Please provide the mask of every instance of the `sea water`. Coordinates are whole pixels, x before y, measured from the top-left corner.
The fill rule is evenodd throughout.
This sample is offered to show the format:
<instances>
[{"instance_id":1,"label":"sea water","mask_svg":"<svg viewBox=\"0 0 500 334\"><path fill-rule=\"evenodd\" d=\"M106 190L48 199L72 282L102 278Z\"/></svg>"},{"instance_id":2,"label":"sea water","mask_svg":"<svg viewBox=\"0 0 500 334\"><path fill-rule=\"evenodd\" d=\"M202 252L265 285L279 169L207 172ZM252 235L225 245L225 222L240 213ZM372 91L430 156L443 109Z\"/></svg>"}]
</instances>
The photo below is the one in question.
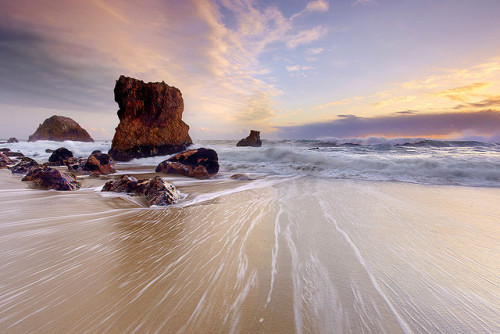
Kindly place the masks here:
<instances>
[{"instance_id":1,"label":"sea water","mask_svg":"<svg viewBox=\"0 0 500 334\"><path fill-rule=\"evenodd\" d=\"M262 173L276 175L306 175L339 179L408 182L422 184L477 186L496 187L500 186L500 143L494 143L475 141L442 141L417 138L399 138L390 140L382 138L362 139L287 140L275 141L264 141L263 147L236 147L235 141L196 141L192 148L205 147L214 149L218 154L222 172L233 173ZM25 154L41 161L47 161L51 153L47 149L54 150L60 147L67 147L75 156L86 157L94 150L109 151L111 141L100 141L89 143L68 141L64 142L39 141L0 145ZM151 166L155 166L168 157L160 156L143 159L135 159L126 163L118 163L124 166L146 166L145 171L149 171Z\"/></svg>"},{"instance_id":2,"label":"sea water","mask_svg":"<svg viewBox=\"0 0 500 334\"><path fill-rule=\"evenodd\" d=\"M193 147L208 147L217 150L221 171L209 181L162 174L184 194L176 206L150 207L138 196L99 192L106 180L81 176L82 189L71 192L46 191L31 186L6 170L0 170L0 332L11 333L97 332L104 333L128 332L287 333L496 333L500 332L500 147L497 143L434 141L419 139L388 140L373 138L364 140L264 141L262 148L236 147L236 141L199 141ZM2 144L14 151L19 150L43 163L51 155L44 150L67 146L75 155L85 157L94 150L108 151L110 141L93 143L49 142ZM155 175L154 169L166 156L117 163L117 175L128 174L143 179Z\"/></svg>"}]
</instances>

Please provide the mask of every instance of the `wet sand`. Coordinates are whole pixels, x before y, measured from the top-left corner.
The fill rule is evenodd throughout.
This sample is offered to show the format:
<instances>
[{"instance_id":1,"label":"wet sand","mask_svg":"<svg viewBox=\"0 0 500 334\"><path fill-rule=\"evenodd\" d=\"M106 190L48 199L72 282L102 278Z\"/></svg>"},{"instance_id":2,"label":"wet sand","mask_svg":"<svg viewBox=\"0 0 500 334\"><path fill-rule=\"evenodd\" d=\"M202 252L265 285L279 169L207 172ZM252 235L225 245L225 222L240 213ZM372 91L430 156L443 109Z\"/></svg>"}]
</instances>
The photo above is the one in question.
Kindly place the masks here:
<instances>
[{"instance_id":1,"label":"wet sand","mask_svg":"<svg viewBox=\"0 0 500 334\"><path fill-rule=\"evenodd\" d=\"M69 193L34 189L7 171L0 170L0 200L2 204L0 226L0 333L156 332L351 333L445 332L449 333L500 332L500 255L500 189L447 186L426 186L402 183L353 181L306 177L257 177L253 180L235 180L223 176L211 181L171 178L185 197L178 205L164 208L150 208L138 197L99 193L99 188L106 180L84 179L84 189Z\"/></svg>"}]
</instances>

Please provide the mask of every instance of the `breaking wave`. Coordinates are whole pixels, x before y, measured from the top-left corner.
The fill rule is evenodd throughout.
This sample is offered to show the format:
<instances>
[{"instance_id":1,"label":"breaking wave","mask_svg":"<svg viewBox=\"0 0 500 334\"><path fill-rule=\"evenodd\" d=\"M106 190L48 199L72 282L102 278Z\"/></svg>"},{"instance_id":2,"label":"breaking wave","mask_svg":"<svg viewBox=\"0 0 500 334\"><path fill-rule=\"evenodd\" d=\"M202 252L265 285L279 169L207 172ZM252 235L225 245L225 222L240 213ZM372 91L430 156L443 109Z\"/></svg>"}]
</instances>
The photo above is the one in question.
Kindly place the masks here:
<instances>
[{"instance_id":1,"label":"breaking wave","mask_svg":"<svg viewBox=\"0 0 500 334\"><path fill-rule=\"evenodd\" d=\"M218 151L221 174L242 173L255 173L281 175L310 175L320 177L363 180L407 182L429 184L500 187L500 144L471 140L455 141L433 140L422 138L405 138L387 139L383 138L349 139L324 138L319 140L288 140L264 141L263 146L259 148L245 147L236 147L236 141L218 140L196 142L193 147L209 147ZM45 150L54 150L60 147L66 147L76 156L86 157L94 150L108 151L111 145L111 141L100 141L89 143L68 141L62 142L39 141L0 145L15 151L19 151L40 161L47 160L51 153ZM146 172L168 157L167 156L142 159L136 159L126 163L121 163L125 169L134 166L136 173L138 165Z\"/></svg>"}]
</instances>

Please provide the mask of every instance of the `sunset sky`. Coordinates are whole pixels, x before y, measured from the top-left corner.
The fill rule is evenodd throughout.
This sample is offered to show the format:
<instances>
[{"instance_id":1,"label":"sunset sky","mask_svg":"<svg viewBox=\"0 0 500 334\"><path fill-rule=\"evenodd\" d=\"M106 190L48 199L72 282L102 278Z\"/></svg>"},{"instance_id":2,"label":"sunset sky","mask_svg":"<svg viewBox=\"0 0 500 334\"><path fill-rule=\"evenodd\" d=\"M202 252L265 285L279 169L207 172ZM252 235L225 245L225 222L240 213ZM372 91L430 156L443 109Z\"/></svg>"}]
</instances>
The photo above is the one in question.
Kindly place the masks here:
<instances>
[{"instance_id":1,"label":"sunset sky","mask_svg":"<svg viewBox=\"0 0 500 334\"><path fill-rule=\"evenodd\" d=\"M182 90L185 106L183 117L194 139L238 139L247 135L250 129L261 130L263 138L384 137L470 138L476 136L500 138L500 3L496 0L222 0L152 0L136 1L94 0L0 0L0 138L16 137L25 140L43 120L54 114L73 118L88 131L94 139L111 139L118 121L113 93L115 82L121 74L147 81L163 81Z\"/></svg>"}]
</instances>

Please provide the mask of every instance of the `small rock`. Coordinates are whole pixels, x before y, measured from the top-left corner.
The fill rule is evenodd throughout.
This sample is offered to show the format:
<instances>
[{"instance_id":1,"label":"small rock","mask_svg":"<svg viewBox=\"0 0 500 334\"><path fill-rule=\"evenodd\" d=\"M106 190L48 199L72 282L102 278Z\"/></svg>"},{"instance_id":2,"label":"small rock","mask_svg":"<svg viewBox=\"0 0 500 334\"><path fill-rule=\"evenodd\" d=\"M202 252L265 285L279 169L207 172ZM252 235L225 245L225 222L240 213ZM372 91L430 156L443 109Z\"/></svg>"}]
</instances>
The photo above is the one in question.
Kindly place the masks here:
<instances>
[{"instance_id":1,"label":"small rock","mask_svg":"<svg viewBox=\"0 0 500 334\"><path fill-rule=\"evenodd\" d=\"M82 167L83 170L89 172L97 172L104 175L116 172L111 163L112 161L109 155L102 152L98 150L92 152Z\"/></svg>"},{"instance_id":2,"label":"small rock","mask_svg":"<svg viewBox=\"0 0 500 334\"><path fill-rule=\"evenodd\" d=\"M36 167L31 169L28 173L21 181L33 181L39 186L44 188L65 191L75 190L80 188L81 184L77 181L75 176L73 175L62 172L54 168L46 167Z\"/></svg>"},{"instance_id":3,"label":"small rock","mask_svg":"<svg viewBox=\"0 0 500 334\"><path fill-rule=\"evenodd\" d=\"M14 137L12 137L8 139L7 142L8 143L18 143L18 140Z\"/></svg>"},{"instance_id":4,"label":"small rock","mask_svg":"<svg viewBox=\"0 0 500 334\"><path fill-rule=\"evenodd\" d=\"M61 147L52 152L52 154L49 158L48 161L52 163L56 163L59 165L66 165L67 162L69 158L73 157L73 153L69 150L63 147Z\"/></svg>"},{"instance_id":5,"label":"small rock","mask_svg":"<svg viewBox=\"0 0 500 334\"><path fill-rule=\"evenodd\" d=\"M1 153L0 154L0 168L5 168L14 163L13 162L9 157L8 158L5 154Z\"/></svg>"},{"instance_id":6,"label":"small rock","mask_svg":"<svg viewBox=\"0 0 500 334\"><path fill-rule=\"evenodd\" d=\"M249 136L245 138L240 140L237 144L237 146L244 146L261 147L262 143L260 139L260 131L251 130Z\"/></svg>"},{"instance_id":7,"label":"small rock","mask_svg":"<svg viewBox=\"0 0 500 334\"><path fill-rule=\"evenodd\" d=\"M149 180L140 180L124 175L119 179L107 182L103 187L102 191L122 192L127 193L144 195L151 205L165 205L172 204L180 198L179 194L174 185L164 181L158 176L155 177Z\"/></svg>"},{"instance_id":8,"label":"small rock","mask_svg":"<svg viewBox=\"0 0 500 334\"><path fill-rule=\"evenodd\" d=\"M217 174L219 170L218 157L216 152L211 149L202 148L198 149L190 150L178 154L162 162L157 166L155 171L159 172L184 175L184 176L200 178L208 178Z\"/></svg>"},{"instance_id":9,"label":"small rock","mask_svg":"<svg viewBox=\"0 0 500 334\"><path fill-rule=\"evenodd\" d=\"M33 168L41 166L34 160L28 157L22 157L20 162L19 162L15 165L12 167L10 167L12 173L21 174L26 174Z\"/></svg>"},{"instance_id":10,"label":"small rock","mask_svg":"<svg viewBox=\"0 0 500 334\"><path fill-rule=\"evenodd\" d=\"M24 154L20 152L17 152L8 151L4 152L5 155L11 157L24 157Z\"/></svg>"}]
</instances>

